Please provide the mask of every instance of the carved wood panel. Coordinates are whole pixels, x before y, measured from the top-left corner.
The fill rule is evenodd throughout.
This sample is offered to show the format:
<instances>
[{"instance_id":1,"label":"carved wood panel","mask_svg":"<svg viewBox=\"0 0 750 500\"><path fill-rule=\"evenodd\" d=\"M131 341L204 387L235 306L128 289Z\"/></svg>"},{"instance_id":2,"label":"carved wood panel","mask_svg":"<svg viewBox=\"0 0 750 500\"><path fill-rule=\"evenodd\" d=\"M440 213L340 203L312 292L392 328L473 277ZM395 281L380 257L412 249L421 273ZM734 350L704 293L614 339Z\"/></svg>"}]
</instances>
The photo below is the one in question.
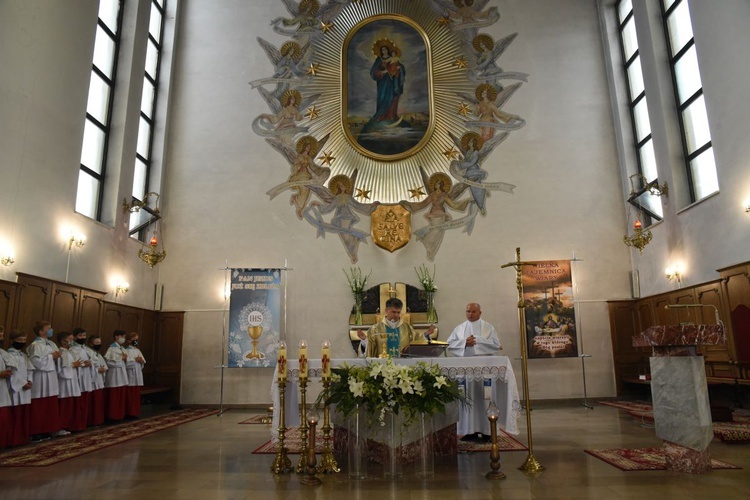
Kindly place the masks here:
<instances>
[{"instance_id":1,"label":"carved wood panel","mask_svg":"<svg viewBox=\"0 0 750 500\"><path fill-rule=\"evenodd\" d=\"M747 263L720 270L724 282L723 286L726 292L726 301L729 311L729 318L733 333L734 354L736 355L736 361L750 362L750 264Z\"/></svg>"},{"instance_id":2,"label":"carved wood panel","mask_svg":"<svg viewBox=\"0 0 750 500\"><path fill-rule=\"evenodd\" d=\"M80 310L78 325L86 330L90 334L97 334L101 335L101 331L103 318L104 306L103 294L98 294L86 291L82 291Z\"/></svg>"},{"instance_id":3,"label":"carved wood panel","mask_svg":"<svg viewBox=\"0 0 750 500\"><path fill-rule=\"evenodd\" d=\"M53 284L52 289L52 299L50 319L56 332L72 332L73 329L79 326L78 322L81 294L80 288L68 285L60 284Z\"/></svg>"},{"instance_id":4,"label":"carved wood panel","mask_svg":"<svg viewBox=\"0 0 750 500\"><path fill-rule=\"evenodd\" d=\"M182 342L184 318L184 313L178 312L161 312L158 319L157 340L155 347L155 357L156 363L155 384L160 385L165 385L173 388L171 395L174 402L179 402L181 378Z\"/></svg>"},{"instance_id":5,"label":"carved wood panel","mask_svg":"<svg viewBox=\"0 0 750 500\"><path fill-rule=\"evenodd\" d=\"M17 306L15 323L17 327L33 336L32 328L37 321L44 320L50 320L51 311L52 283L48 280L24 274L18 273L18 281L19 287L17 291L16 301Z\"/></svg>"},{"instance_id":6,"label":"carved wood panel","mask_svg":"<svg viewBox=\"0 0 750 500\"><path fill-rule=\"evenodd\" d=\"M6 332L4 345L0 342L0 346L5 347L9 346L9 334L11 330L15 328L14 321L14 314L17 283L0 280L0 326L3 326Z\"/></svg>"},{"instance_id":7,"label":"carved wood panel","mask_svg":"<svg viewBox=\"0 0 750 500\"><path fill-rule=\"evenodd\" d=\"M150 311L143 311L141 328L139 332L140 336L139 348L143 353L146 360L147 361L143 371L144 381L144 385L156 385L155 380L156 356L155 351L157 320L157 313Z\"/></svg>"}]
</instances>

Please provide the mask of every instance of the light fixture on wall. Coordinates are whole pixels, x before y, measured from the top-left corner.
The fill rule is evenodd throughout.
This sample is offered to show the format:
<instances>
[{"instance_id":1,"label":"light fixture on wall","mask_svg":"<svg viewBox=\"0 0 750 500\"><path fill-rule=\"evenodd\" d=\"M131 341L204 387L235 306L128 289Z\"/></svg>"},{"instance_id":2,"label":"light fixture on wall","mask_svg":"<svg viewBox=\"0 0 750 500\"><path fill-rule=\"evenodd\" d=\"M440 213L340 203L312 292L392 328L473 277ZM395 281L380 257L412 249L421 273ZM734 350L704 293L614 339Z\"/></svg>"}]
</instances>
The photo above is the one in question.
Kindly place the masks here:
<instances>
[{"instance_id":1,"label":"light fixture on wall","mask_svg":"<svg viewBox=\"0 0 750 500\"><path fill-rule=\"evenodd\" d=\"M122 209L124 214L130 213L134 213L139 211L143 208L147 206L148 200L151 196L155 196L155 208L152 210L157 213L159 212L158 206L160 195L155 192L149 192L144 196L143 200L139 200L135 199L128 203L127 198L123 199Z\"/></svg>"},{"instance_id":2,"label":"light fixture on wall","mask_svg":"<svg viewBox=\"0 0 750 500\"><path fill-rule=\"evenodd\" d=\"M628 246L636 248L642 253L645 246L649 244L653 236L650 230L644 230L640 220L636 219L633 225L633 233L632 237L627 234L623 236L623 242Z\"/></svg>"},{"instance_id":3,"label":"light fixture on wall","mask_svg":"<svg viewBox=\"0 0 750 500\"><path fill-rule=\"evenodd\" d=\"M125 295L129 290L129 284L130 283L122 281L124 282L118 282L115 287L115 296L116 298L121 295Z\"/></svg>"},{"instance_id":4,"label":"light fixture on wall","mask_svg":"<svg viewBox=\"0 0 750 500\"><path fill-rule=\"evenodd\" d=\"M681 285L684 272L680 265L669 266L665 271L666 276L669 281L677 282L678 286Z\"/></svg>"},{"instance_id":5,"label":"light fixture on wall","mask_svg":"<svg viewBox=\"0 0 750 500\"><path fill-rule=\"evenodd\" d=\"M69 272L71 255L73 248L81 248L85 245L86 241L86 237L84 234L73 231L70 230L68 240L68 252L66 268L65 279L65 283L67 283L69 278Z\"/></svg>"},{"instance_id":6,"label":"light fixture on wall","mask_svg":"<svg viewBox=\"0 0 750 500\"><path fill-rule=\"evenodd\" d=\"M659 199L663 195L668 196L668 186L667 181L660 185L657 178L649 182L641 173L636 173L629 176L631 190L627 201L639 211L644 213L653 219L659 221L663 218ZM640 188L636 189L634 179L639 180Z\"/></svg>"},{"instance_id":7,"label":"light fixture on wall","mask_svg":"<svg viewBox=\"0 0 750 500\"><path fill-rule=\"evenodd\" d=\"M7 255L0 257L0 262L3 266L8 267L12 265L15 261L11 255Z\"/></svg>"},{"instance_id":8,"label":"light fixture on wall","mask_svg":"<svg viewBox=\"0 0 750 500\"><path fill-rule=\"evenodd\" d=\"M747 214L750 214L750 199L746 201L745 201L744 205L744 209Z\"/></svg>"}]
</instances>

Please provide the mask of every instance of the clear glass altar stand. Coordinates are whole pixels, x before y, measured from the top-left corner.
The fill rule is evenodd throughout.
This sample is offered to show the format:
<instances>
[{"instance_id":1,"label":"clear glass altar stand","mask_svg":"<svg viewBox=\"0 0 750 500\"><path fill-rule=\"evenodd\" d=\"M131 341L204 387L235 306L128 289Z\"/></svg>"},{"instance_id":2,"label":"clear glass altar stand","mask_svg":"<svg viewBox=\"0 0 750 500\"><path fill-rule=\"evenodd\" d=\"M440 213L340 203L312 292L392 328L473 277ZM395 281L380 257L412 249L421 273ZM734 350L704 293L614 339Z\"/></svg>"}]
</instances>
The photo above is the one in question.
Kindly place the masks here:
<instances>
[{"instance_id":1,"label":"clear glass altar stand","mask_svg":"<svg viewBox=\"0 0 750 500\"><path fill-rule=\"evenodd\" d=\"M667 469L692 474L703 473L711 469L708 447L713 437L713 429L703 356L696 355L696 345L726 345L726 335L722 325L708 325L653 326L633 338L633 347L652 347L653 355L650 359L651 373L651 387L656 435L664 440Z\"/></svg>"}]
</instances>

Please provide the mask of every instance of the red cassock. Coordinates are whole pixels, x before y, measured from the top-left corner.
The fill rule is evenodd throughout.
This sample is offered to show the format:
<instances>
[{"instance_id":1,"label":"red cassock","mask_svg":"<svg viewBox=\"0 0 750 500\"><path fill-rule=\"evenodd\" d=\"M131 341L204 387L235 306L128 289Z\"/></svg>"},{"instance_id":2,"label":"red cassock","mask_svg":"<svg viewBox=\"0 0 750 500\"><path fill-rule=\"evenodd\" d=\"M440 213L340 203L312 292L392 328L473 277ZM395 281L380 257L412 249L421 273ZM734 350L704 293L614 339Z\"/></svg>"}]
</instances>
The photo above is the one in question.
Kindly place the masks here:
<instances>
[{"instance_id":1,"label":"red cassock","mask_svg":"<svg viewBox=\"0 0 750 500\"><path fill-rule=\"evenodd\" d=\"M126 400L125 415L128 417L137 417L140 415L141 403L140 392L141 386L127 386L126 389Z\"/></svg>"},{"instance_id":2,"label":"red cassock","mask_svg":"<svg viewBox=\"0 0 750 500\"><path fill-rule=\"evenodd\" d=\"M25 404L23 405L13 406L9 407L10 419L10 423L8 427L8 431L7 446L18 446L28 444L30 436L30 426L31 404Z\"/></svg>"},{"instance_id":3,"label":"red cassock","mask_svg":"<svg viewBox=\"0 0 750 500\"><path fill-rule=\"evenodd\" d=\"M90 392L91 398L89 403L88 422L88 426L96 426L104 424L106 414L105 397L105 393L104 389L98 389Z\"/></svg>"},{"instance_id":4,"label":"red cassock","mask_svg":"<svg viewBox=\"0 0 750 500\"><path fill-rule=\"evenodd\" d=\"M34 435L55 432L61 429L59 411L58 397L56 395L42 398L35 398L31 400L30 434Z\"/></svg>"},{"instance_id":5,"label":"red cassock","mask_svg":"<svg viewBox=\"0 0 750 500\"><path fill-rule=\"evenodd\" d=\"M123 420L125 416L126 398L127 386L121 386L119 387L110 387L104 389L105 393L107 408L107 419L115 421Z\"/></svg>"}]
</instances>

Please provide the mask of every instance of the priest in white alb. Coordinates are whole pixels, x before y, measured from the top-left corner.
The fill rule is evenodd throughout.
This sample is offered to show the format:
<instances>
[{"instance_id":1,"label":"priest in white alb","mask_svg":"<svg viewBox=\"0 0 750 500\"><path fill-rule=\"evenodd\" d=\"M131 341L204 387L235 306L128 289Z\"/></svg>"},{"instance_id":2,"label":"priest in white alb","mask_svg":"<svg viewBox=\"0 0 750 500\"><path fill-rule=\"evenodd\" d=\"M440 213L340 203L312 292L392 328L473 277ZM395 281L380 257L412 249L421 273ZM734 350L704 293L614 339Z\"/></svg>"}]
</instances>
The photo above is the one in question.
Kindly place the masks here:
<instances>
[{"instance_id":1,"label":"priest in white alb","mask_svg":"<svg viewBox=\"0 0 750 500\"><path fill-rule=\"evenodd\" d=\"M466 316L467 320L456 327L447 339L448 347L448 351L452 356L461 357L465 357L479 355L496 355L498 350L502 349L498 335L494 327L487 322L481 319L481 306L476 303L469 303L466 307Z\"/></svg>"},{"instance_id":2,"label":"priest in white alb","mask_svg":"<svg viewBox=\"0 0 750 500\"><path fill-rule=\"evenodd\" d=\"M502 347L496 330L491 324L481 319L481 306L476 303L469 303L466 307L466 316L467 320L456 327L447 339L448 351L451 356L460 357L485 356L497 354ZM488 421L484 411L469 411L465 408L459 408L458 434L463 435L462 440L484 442L488 441L490 432ZM475 409L482 407L486 409L488 403L485 393L492 390L492 380L474 379L470 377L459 377L459 384Z\"/></svg>"}]
</instances>

